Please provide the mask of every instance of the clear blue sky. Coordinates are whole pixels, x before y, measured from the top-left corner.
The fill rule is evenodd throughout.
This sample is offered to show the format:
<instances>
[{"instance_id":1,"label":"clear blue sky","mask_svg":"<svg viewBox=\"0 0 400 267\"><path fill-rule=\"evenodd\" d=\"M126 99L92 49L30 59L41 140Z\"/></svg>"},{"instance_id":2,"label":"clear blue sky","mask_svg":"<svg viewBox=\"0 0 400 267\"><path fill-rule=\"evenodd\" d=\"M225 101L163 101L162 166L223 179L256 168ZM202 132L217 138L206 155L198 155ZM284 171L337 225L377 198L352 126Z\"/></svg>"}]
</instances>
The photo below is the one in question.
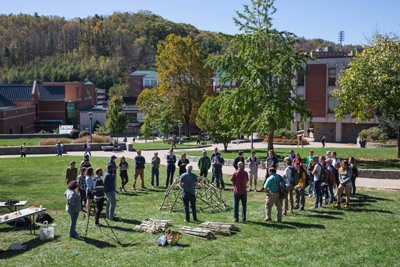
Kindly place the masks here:
<instances>
[{"instance_id":1,"label":"clear blue sky","mask_svg":"<svg viewBox=\"0 0 400 267\"><path fill-rule=\"evenodd\" d=\"M336 42L339 30L345 31L345 44L365 44L364 35L370 36L375 29L386 32L400 32L400 0L394 0L277 0L274 5L278 10L274 17L274 24L277 29L290 31L306 38L320 38ZM140 0L78 0L60 1L40 0L36 1L21 0L11 1L1 0L0 13L7 14L12 13L16 14L23 13L32 14L37 11L40 15L57 15L68 18L93 16L95 14L109 15L117 11L136 12L140 9L149 10L169 20L191 24L199 29L232 34L238 32L232 20L236 10L243 11L242 4L250 4L250 0L154 0L148 1Z\"/></svg>"}]
</instances>

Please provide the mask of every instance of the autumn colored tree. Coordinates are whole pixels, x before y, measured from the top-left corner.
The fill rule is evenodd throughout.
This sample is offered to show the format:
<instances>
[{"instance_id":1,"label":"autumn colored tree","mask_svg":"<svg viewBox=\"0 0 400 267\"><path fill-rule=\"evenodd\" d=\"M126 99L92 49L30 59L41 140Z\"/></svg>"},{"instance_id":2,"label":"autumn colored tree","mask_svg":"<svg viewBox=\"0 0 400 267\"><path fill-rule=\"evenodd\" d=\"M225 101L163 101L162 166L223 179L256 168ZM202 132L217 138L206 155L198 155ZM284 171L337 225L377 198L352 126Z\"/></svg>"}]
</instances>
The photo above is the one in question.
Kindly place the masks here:
<instances>
[{"instance_id":1,"label":"autumn colored tree","mask_svg":"<svg viewBox=\"0 0 400 267\"><path fill-rule=\"evenodd\" d=\"M340 88L334 90L332 94L338 99L338 104L335 109L336 113L336 119L342 119L348 114L357 118L357 122L367 121L371 118L373 113L378 117L382 117L393 120L397 127L397 132L400 132L400 63L400 38L385 34L375 36L371 42L365 46L363 52L357 53L355 57L351 59L350 68L342 70L342 74L339 78L337 84ZM397 158L400 158L400 133L397 136Z\"/></svg>"}]
</instances>

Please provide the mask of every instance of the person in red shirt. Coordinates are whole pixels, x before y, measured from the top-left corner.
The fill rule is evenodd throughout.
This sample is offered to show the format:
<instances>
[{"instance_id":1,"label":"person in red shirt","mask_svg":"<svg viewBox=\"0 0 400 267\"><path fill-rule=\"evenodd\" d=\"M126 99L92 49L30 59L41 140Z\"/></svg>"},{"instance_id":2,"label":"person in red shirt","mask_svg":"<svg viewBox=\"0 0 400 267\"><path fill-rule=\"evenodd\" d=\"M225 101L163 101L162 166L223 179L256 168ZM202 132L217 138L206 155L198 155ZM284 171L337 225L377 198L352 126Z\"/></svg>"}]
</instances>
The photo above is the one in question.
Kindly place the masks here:
<instances>
[{"instance_id":1,"label":"person in red shirt","mask_svg":"<svg viewBox=\"0 0 400 267\"><path fill-rule=\"evenodd\" d=\"M247 184L249 180L248 173L244 170L244 166L243 162L239 162L238 165L238 170L234 172L234 173L231 178L232 185L234 186L234 218L233 222L238 222L239 220L238 215L239 205L239 201L241 201L242 205L242 222L246 221L246 217L247 197Z\"/></svg>"}]
</instances>

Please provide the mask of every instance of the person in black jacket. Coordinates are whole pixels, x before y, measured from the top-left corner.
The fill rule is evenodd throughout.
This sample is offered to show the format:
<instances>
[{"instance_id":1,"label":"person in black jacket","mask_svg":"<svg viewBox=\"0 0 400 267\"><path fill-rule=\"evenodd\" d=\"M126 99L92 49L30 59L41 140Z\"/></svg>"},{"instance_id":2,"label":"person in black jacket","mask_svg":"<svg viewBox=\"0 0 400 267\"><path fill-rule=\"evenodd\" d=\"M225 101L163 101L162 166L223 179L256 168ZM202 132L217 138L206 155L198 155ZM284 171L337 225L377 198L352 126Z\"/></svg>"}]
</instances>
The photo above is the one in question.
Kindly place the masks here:
<instances>
[{"instance_id":1,"label":"person in black jacket","mask_svg":"<svg viewBox=\"0 0 400 267\"><path fill-rule=\"evenodd\" d=\"M238 163L241 162L244 164L245 160L244 162L244 152L242 151L240 151L238 152L239 156L238 156L234 159L233 166L237 172L238 169Z\"/></svg>"},{"instance_id":2,"label":"person in black jacket","mask_svg":"<svg viewBox=\"0 0 400 267\"><path fill-rule=\"evenodd\" d=\"M102 187L104 188L104 183L102 179L101 178L103 175L103 169L99 168L95 170L96 175L93 180L94 181L95 193L94 198L95 196L96 202L95 221L95 226L100 227L103 225L99 222L100 215L103 209L104 203L104 197L105 194L104 191L105 190L100 188Z\"/></svg>"}]
</instances>

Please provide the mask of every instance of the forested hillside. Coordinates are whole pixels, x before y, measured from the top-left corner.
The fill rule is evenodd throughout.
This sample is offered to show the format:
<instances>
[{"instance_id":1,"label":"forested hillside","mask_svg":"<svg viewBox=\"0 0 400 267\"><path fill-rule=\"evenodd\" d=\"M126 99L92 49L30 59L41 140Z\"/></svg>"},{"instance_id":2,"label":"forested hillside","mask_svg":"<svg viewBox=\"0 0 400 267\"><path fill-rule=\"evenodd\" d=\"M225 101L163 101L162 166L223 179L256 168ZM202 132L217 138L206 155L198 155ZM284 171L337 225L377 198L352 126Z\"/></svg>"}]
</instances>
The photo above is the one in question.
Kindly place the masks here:
<instances>
[{"instance_id":1,"label":"forested hillside","mask_svg":"<svg viewBox=\"0 0 400 267\"><path fill-rule=\"evenodd\" d=\"M32 83L35 79L39 82L48 81L60 82L65 81L91 81L98 87L107 89L118 84L128 84L129 74L136 70L147 70L154 67L157 44L162 41L171 33L185 37L189 35L193 38L197 39L206 56L215 54L224 53L228 44L219 38L217 33L198 30L193 25L169 21L148 11L142 10L136 13L115 13L105 17L96 15L85 18L76 18L68 20L58 16L46 16L21 14L17 15L0 15L0 83ZM307 40L299 37L298 49L306 51L312 51L319 47L333 46L336 44L320 39ZM343 49L347 51L353 50L354 46L348 46ZM338 49L337 45L334 50Z\"/></svg>"}]
</instances>

